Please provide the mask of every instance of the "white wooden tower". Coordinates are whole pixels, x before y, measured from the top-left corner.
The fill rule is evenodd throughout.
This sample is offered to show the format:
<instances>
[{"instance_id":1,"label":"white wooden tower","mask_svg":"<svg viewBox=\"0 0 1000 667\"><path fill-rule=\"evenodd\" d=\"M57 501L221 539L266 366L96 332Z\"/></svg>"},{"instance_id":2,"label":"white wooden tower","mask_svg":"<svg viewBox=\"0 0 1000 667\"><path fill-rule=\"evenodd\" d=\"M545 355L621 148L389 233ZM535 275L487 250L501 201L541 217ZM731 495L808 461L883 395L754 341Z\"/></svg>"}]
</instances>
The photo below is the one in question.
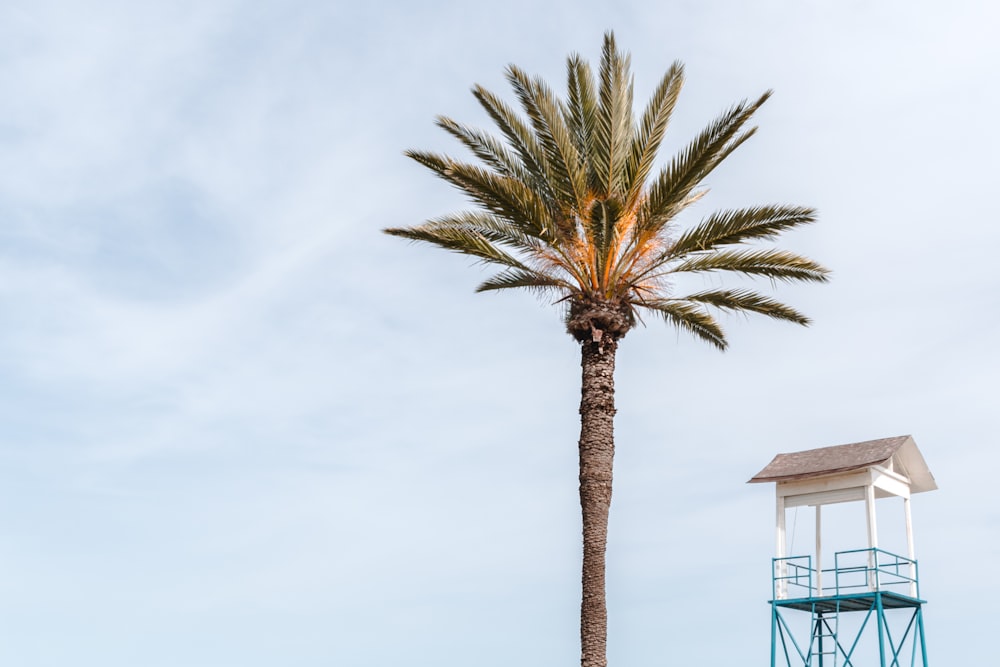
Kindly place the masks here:
<instances>
[{"instance_id":1,"label":"white wooden tower","mask_svg":"<svg viewBox=\"0 0 1000 667\"><path fill-rule=\"evenodd\" d=\"M876 664L883 667L904 665L903 652L910 652L905 662L926 667L927 663L910 498L912 494L937 489L936 483L911 436L894 437L778 455L749 482L776 484L776 554L773 561L772 638L772 667L827 667ZM848 550L837 550L832 563L823 563L823 507L831 504L864 501L867 545L843 545ZM905 526L906 555L891 553L880 548L875 501L885 498L902 499L902 511L898 516ZM815 507L815 552L807 555L787 553L786 510L800 507ZM875 642L863 642L867 627L869 634L877 633L880 661L871 663L871 655L862 660L857 653ZM787 612L809 612L808 640L801 632L797 637ZM860 625L841 622L844 612L866 612ZM901 629L892 632L898 616L903 616Z\"/></svg>"}]
</instances>

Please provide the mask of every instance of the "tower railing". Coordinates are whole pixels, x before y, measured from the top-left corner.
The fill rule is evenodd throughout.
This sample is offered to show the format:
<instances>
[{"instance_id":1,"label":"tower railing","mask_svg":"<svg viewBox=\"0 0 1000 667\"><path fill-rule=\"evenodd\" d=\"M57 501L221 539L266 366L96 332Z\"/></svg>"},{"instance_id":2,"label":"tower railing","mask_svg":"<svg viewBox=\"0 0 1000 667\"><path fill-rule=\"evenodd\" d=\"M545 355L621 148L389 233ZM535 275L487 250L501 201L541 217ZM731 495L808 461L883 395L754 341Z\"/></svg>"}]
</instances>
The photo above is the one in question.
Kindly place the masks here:
<instances>
[{"instance_id":1,"label":"tower railing","mask_svg":"<svg viewBox=\"0 0 1000 667\"><path fill-rule=\"evenodd\" d=\"M818 588L819 578L811 556L794 556L772 559L772 592L774 600L835 596L872 592L890 592L919 598L919 585L916 560L876 548L837 551L834 556L834 568L822 569L823 581L834 581L834 588Z\"/></svg>"},{"instance_id":2,"label":"tower railing","mask_svg":"<svg viewBox=\"0 0 1000 667\"><path fill-rule=\"evenodd\" d=\"M813 597L816 590L814 583L815 570L812 565L812 556L793 556L773 559L772 598L776 600L801 597Z\"/></svg>"}]
</instances>

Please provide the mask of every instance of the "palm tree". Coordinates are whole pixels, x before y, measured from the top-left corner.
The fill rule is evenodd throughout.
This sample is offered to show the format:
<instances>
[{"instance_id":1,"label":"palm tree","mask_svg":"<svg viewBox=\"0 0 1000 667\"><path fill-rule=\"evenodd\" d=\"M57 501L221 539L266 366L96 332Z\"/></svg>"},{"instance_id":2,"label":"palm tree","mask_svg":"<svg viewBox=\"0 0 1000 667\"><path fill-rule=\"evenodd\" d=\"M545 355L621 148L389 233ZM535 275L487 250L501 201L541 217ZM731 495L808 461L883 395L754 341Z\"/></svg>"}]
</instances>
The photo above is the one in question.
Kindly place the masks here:
<instances>
[{"instance_id":1,"label":"palm tree","mask_svg":"<svg viewBox=\"0 0 1000 667\"><path fill-rule=\"evenodd\" d=\"M476 206L470 210L433 219L417 226L384 229L389 234L442 247L500 267L477 291L521 288L553 296L564 308L567 332L580 344L582 354L581 429L579 444L579 486L583 523L581 638L583 667L606 667L605 549L612 482L615 355L620 341L635 325L641 312L649 312L723 350L728 343L711 310L751 312L804 325L810 320L792 308L746 287L705 289L682 297L672 294L672 279L680 274L725 272L780 281L827 281L828 270L810 259L782 250L746 244L774 238L785 230L815 221L814 210L798 206L770 205L716 212L686 229L678 229L678 216L707 192L701 182L757 129L746 124L771 94L729 108L652 177L655 160L684 80L682 64L674 63L664 75L637 123L633 115L633 86L629 56L618 50L612 32L605 35L597 80L588 63L575 54L568 58L568 97L560 100L545 83L512 65L505 71L523 114L478 85L472 92L500 131L501 138L441 116L436 123L465 146L479 161L473 164L430 152L412 150L405 153L466 194Z\"/></svg>"}]
</instances>

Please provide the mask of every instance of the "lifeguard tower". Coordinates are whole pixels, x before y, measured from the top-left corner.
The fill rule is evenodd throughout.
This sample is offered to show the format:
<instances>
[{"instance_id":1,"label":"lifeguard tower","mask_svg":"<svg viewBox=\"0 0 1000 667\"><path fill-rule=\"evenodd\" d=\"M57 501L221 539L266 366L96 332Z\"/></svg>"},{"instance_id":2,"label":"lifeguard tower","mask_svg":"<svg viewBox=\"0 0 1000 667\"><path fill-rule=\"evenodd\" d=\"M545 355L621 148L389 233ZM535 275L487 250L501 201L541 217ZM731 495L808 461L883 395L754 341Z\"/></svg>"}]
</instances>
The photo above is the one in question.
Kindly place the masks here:
<instances>
[{"instance_id":1,"label":"lifeguard tower","mask_svg":"<svg viewBox=\"0 0 1000 667\"><path fill-rule=\"evenodd\" d=\"M895 437L778 455L748 482L754 483L773 482L776 486L776 554L772 566L772 622L771 667L904 667L928 667L917 565L914 549L910 502L910 494L936 490L936 483L911 436ZM834 552L832 563L823 563L822 508L831 504L864 501L868 547ZM875 501L886 498L901 498L907 552L905 556L879 549ZM804 555L786 553L786 510L800 507L815 507L815 553Z\"/></svg>"}]
</instances>

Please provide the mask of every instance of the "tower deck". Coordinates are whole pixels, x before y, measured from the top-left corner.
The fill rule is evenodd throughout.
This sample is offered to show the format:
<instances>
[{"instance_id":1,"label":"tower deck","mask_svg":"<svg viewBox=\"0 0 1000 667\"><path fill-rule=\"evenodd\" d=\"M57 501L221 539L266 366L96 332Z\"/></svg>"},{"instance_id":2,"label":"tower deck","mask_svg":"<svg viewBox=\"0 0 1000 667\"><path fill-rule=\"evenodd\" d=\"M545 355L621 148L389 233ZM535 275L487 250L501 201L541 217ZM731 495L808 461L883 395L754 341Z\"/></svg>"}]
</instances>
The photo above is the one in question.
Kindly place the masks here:
<instances>
[{"instance_id":1,"label":"tower deck","mask_svg":"<svg viewBox=\"0 0 1000 667\"><path fill-rule=\"evenodd\" d=\"M783 608L816 613L828 613L860 611L868 611L876 607L880 596L882 609L897 609L918 607L926 602L903 594L885 591L837 595L775 600L770 601L770 604Z\"/></svg>"}]
</instances>

